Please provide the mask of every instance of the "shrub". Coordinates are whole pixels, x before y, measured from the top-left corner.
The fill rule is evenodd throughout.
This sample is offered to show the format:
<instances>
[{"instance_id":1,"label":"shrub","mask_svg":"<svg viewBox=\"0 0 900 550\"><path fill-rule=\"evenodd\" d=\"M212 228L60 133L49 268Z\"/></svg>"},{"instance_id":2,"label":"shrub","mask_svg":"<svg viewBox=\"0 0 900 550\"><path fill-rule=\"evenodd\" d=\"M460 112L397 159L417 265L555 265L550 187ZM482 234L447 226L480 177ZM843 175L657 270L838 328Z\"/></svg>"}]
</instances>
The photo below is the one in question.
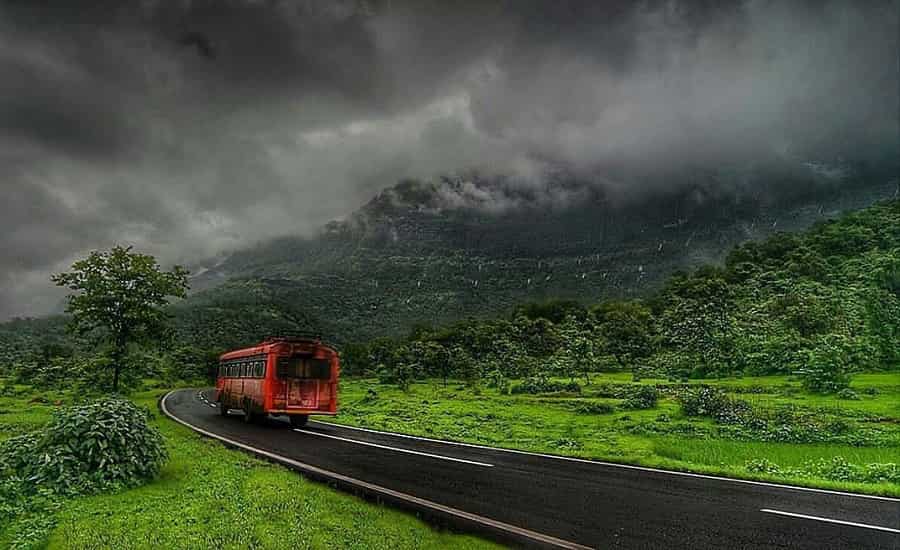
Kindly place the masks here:
<instances>
[{"instance_id":1,"label":"shrub","mask_svg":"<svg viewBox=\"0 0 900 550\"><path fill-rule=\"evenodd\" d=\"M62 494L81 494L123 486L133 486L156 475L166 457L162 438L156 429L148 424L148 413L127 400L107 398L92 403L58 410L45 430L39 434L31 434L7 440L0 448L0 468L5 476L25 478L32 487Z\"/></svg>"},{"instance_id":2,"label":"shrub","mask_svg":"<svg viewBox=\"0 0 900 550\"><path fill-rule=\"evenodd\" d=\"M792 477L821 478L833 481L873 483L900 483L900 465L893 463L873 463L862 465L852 464L840 455L835 457L806 461L800 468L783 468L765 458L755 459L748 461L745 467L748 472Z\"/></svg>"},{"instance_id":3,"label":"shrub","mask_svg":"<svg viewBox=\"0 0 900 550\"><path fill-rule=\"evenodd\" d=\"M490 388L496 388L500 394L508 394L510 391L510 385L509 380L500 369L495 369L486 374L487 386Z\"/></svg>"},{"instance_id":4,"label":"shrub","mask_svg":"<svg viewBox=\"0 0 900 550\"><path fill-rule=\"evenodd\" d=\"M583 444L576 440L568 438L561 438L552 442L551 446L561 450L580 450L583 448Z\"/></svg>"},{"instance_id":5,"label":"shrub","mask_svg":"<svg viewBox=\"0 0 900 550\"><path fill-rule=\"evenodd\" d=\"M31 385L42 389L58 387L69 384L81 378L83 374L80 364L70 358L55 357L38 363L20 363L15 366L14 378L17 383Z\"/></svg>"},{"instance_id":6,"label":"shrub","mask_svg":"<svg viewBox=\"0 0 900 550\"><path fill-rule=\"evenodd\" d=\"M847 482L855 480L854 472L855 468L843 456L836 456L829 459L821 459L814 461L807 461L804 465L804 470L816 476L835 481L842 481Z\"/></svg>"},{"instance_id":7,"label":"shrub","mask_svg":"<svg viewBox=\"0 0 900 550\"><path fill-rule=\"evenodd\" d=\"M697 389L688 389L681 394L678 399L681 405L682 412L687 416L711 416L723 406L728 397L722 390L704 387Z\"/></svg>"},{"instance_id":8,"label":"shrub","mask_svg":"<svg viewBox=\"0 0 900 550\"><path fill-rule=\"evenodd\" d=\"M849 344L838 338L825 338L821 344L814 348L805 351L805 366L798 371L803 386L806 390L817 393L835 393L849 387L850 381L849 366L851 362L851 354L849 350Z\"/></svg>"},{"instance_id":9,"label":"shrub","mask_svg":"<svg viewBox=\"0 0 900 550\"><path fill-rule=\"evenodd\" d=\"M365 404L373 403L378 400L378 396L377 392L374 388L370 387L366 390L366 395L358 403Z\"/></svg>"},{"instance_id":10,"label":"shrub","mask_svg":"<svg viewBox=\"0 0 900 550\"><path fill-rule=\"evenodd\" d=\"M516 394L534 394L558 392L564 392L581 393L581 386L576 382L559 382L553 381L544 376L533 376L525 379L520 383L511 388L511 393Z\"/></svg>"},{"instance_id":11,"label":"shrub","mask_svg":"<svg viewBox=\"0 0 900 550\"><path fill-rule=\"evenodd\" d=\"M852 464L841 456L836 456L829 459L822 459L804 462L803 470L806 475L820 477L835 481L874 483L900 483L900 464L892 463L872 463L864 465Z\"/></svg>"},{"instance_id":12,"label":"shrub","mask_svg":"<svg viewBox=\"0 0 900 550\"><path fill-rule=\"evenodd\" d=\"M656 387L651 385L642 385L635 388L632 392L630 396L623 401L622 406L627 409L650 409L655 407L658 401L659 393Z\"/></svg>"},{"instance_id":13,"label":"shrub","mask_svg":"<svg viewBox=\"0 0 900 550\"><path fill-rule=\"evenodd\" d=\"M378 366L378 376L380 384L396 384L402 391L409 391L414 375L414 369L412 365L401 361L391 366L384 365L382 364Z\"/></svg>"},{"instance_id":14,"label":"shrub","mask_svg":"<svg viewBox=\"0 0 900 550\"><path fill-rule=\"evenodd\" d=\"M753 459L747 462L745 467L748 472L775 475L782 473L779 466L766 458L756 458L758 459Z\"/></svg>"},{"instance_id":15,"label":"shrub","mask_svg":"<svg viewBox=\"0 0 900 550\"><path fill-rule=\"evenodd\" d=\"M900 483L900 464L894 463L871 463L861 468L859 475L861 481L872 483Z\"/></svg>"},{"instance_id":16,"label":"shrub","mask_svg":"<svg viewBox=\"0 0 900 550\"><path fill-rule=\"evenodd\" d=\"M837 398L844 400L859 400L860 398L858 394L853 390L849 388L844 388L837 393Z\"/></svg>"},{"instance_id":17,"label":"shrub","mask_svg":"<svg viewBox=\"0 0 900 550\"><path fill-rule=\"evenodd\" d=\"M615 407L611 404L600 402L591 402L580 402L574 405L573 410L578 413L587 414L607 414L615 412Z\"/></svg>"}]
</instances>

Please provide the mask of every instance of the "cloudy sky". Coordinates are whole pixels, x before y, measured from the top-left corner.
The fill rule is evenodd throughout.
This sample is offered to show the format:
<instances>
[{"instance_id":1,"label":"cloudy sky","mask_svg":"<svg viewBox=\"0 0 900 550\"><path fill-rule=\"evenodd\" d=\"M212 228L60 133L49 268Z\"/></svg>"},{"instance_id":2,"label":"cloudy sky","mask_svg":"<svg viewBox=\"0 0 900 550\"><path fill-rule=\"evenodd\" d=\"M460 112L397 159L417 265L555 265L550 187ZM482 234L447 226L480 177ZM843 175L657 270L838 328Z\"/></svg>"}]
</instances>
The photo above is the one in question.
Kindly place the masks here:
<instances>
[{"instance_id":1,"label":"cloudy sky","mask_svg":"<svg viewBox=\"0 0 900 550\"><path fill-rule=\"evenodd\" d=\"M844 1L749 1L401 0L0 0L0 253L0 318L47 313L60 302L47 277L89 250L124 242L156 255L165 263L194 261L275 236L310 233L327 220L345 215L402 177L426 177L473 168L537 181L548 163L600 175L610 166L663 174L679 167L750 161L780 155L829 162L839 157L881 159L897 152L897 92L898 0Z\"/></svg>"}]
</instances>

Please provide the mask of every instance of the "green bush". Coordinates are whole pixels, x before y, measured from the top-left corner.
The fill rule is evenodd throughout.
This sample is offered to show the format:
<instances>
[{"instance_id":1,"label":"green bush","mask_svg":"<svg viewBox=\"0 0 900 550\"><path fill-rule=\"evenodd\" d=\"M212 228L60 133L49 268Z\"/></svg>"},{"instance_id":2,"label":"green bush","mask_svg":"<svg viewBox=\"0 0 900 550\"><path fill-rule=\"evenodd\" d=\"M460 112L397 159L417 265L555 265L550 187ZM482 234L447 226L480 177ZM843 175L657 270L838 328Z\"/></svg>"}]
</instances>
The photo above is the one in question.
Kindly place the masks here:
<instances>
[{"instance_id":1,"label":"green bush","mask_svg":"<svg viewBox=\"0 0 900 550\"><path fill-rule=\"evenodd\" d=\"M378 399L378 393L374 388L370 387L366 391L366 395L358 402L361 404L368 404L376 402Z\"/></svg>"},{"instance_id":2,"label":"green bush","mask_svg":"<svg viewBox=\"0 0 900 550\"><path fill-rule=\"evenodd\" d=\"M642 385L635 388L632 392L630 396L623 401L622 406L627 409L650 409L656 406L659 396L659 391L655 386L649 385Z\"/></svg>"},{"instance_id":3,"label":"green bush","mask_svg":"<svg viewBox=\"0 0 900 550\"><path fill-rule=\"evenodd\" d=\"M31 385L41 389L54 388L69 384L81 378L83 374L81 365L71 358L55 357L49 360L32 363L20 363L16 365L14 372L14 379L17 383Z\"/></svg>"},{"instance_id":4,"label":"green bush","mask_svg":"<svg viewBox=\"0 0 900 550\"><path fill-rule=\"evenodd\" d=\"M782 473L782 471L778 465L771 461L765 458L760 458L756 459L753 459L747 462L745 467L748 472L755 473L759 473L773 475L778 475Z\"/></svg>"},{"instance_id":5,"label":"green bush","mask_svg":"<svg viewBox=\"0 0 900 550\"><path fill-rule=\"evenodd\" d=\"M748 472L790 477L811 478L819 478L842 482L883 483L900 483L900 464L892 463L873 463L861 465L851 463L841 456L835 456L830 458L824 458L804 462L802 466L797 468L783 468L765 458L754 459L747 462L745 467Z\"/></svg>"},{"instance_id":6,"label":"green bush","mask_svg":"<svg viewBox=\"0 0 900 550\"><path fill-rule=\"evenodd\" d=\"M162 438L156 429L148 424L148 413L129 401L115 398L105 398L89 404L57 410L44 431L10 439L0 445L0 472L5 478L23 478L34 491L41 490L61 494L83 494L125 486L132 486L154 477L167 457Z\"/></svg>"},{"instance_id":7,"label":"green bush","mask_svg":"<svg viewBox=\"0 0 900 550\"><path fill-rule=\"evenodd\" d=\"M860 398L858 394L853 390L849 388L844 388L837 393L837 398L844 400L859 400Z\"/></svg>"},{"instance_id":8,"label":"green bush","mask_svg":"<svg viewBox=\"0 0 900 550\"><path fill-rule=\"evenodd\" d=\"M803 368L798 371L803 386L806 390L817 393L836 393L849 387L850 381L849 369L851 362L851 346L842 338L834 337L824 338L820 344L814 348L804 351L805 359Z\"/></svg>"},{"instance_id":9,"label":"green bush","mask_svg":"<svg viewBox=\"0 0 900 550\"><path fill-rule=\"evenodd\" d=\"M615 412L616 408L612 405L607 403L599 402L582 401L575 404L571 409L575 412L583 414L607 414Z\"/></svg>"},{"instance_id":10,"label":"green bush","mask_svg":"<svg viewBox=\"0 0 900 550\"><path fill-rule=\"evenodd\" d=\"M721 389L709 387L702 387L695 389L688 389L682 392L678 397L683 413L687 416L709 416L722 423L729 424L738 423L748 418L752 413L752 409L746 401L734 399Z\"/></svg>"},{"instance_id":11,"label":"green bush","mask_svg":"<svg viewBox=\"0 0 900 550\"><path fill-rule=\"evenodd\" d=\"M486 378L487 383L485 384L490 388L496 388L500 394L509 394L510 390L510 385L509 380L500 369L495 369L487 373Z\"/></svg>"},{"instance_id":12,"label":"green bush","mask_svg":"<svg viewBox=\"0 0 900 550\"><path fill-rule=\"evenodd\" d=\"M378 376L380 384L390 384L397 385L401 390L405 391L409 390L415 374L413 366L405 362L398 362L391 366L382 364L378 366Z\"/></svg>"},{"instance_id":13,"label":"green bush","mask_svg":"<svg viewBox=\"0 0 900 550\"><path fill-rule=\"evenodd\" d=\"M581 386L576 382L561 382L553 381L546 377L542 376L527 377L520 383L511 388L511 393L516 394L535 394L561 392L581 393Z\"/></svg>"}]
</instances>

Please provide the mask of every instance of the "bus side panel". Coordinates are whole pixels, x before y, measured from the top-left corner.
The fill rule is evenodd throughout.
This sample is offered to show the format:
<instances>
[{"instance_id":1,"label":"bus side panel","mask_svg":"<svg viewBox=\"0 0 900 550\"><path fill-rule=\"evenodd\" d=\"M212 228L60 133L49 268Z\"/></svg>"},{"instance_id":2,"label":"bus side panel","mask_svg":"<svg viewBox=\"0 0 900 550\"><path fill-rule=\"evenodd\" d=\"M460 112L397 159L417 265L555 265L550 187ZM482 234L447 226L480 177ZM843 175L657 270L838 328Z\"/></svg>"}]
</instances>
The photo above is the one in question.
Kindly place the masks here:
<instances>
[{"instance_id":1,"label":"bus side panel","mask_svg":"<svg viewBox=\"0 0 900 550\"><path fill-rule=\"evenodd\" d=\"M264 378L255 378L247 380L252 400L257 409L262 412L266 412L265 403Z\"/></svg>"},{"instance_id":2,"label":"bus side panel","mask_svg":"<svg viewBox=\"0 0 900 550\"><path fill-rule=\"evenodd\" d=\"M276 354L271 351L266 356L266 369L262 387L263 395L264 411L269 412L278 408L275 402L276 383L275 376Z\"/></svg>"},{"instance_id":3,"label":"bus side panel","mask_svg":"<svg viewBox=\"0 0 900 550\"><path fill-rule=\"evenodd\" d=\"M235 393L234 383L235 379L228 377L230 378L226 378L225 385L225 391L226 403L230 406L234 407L237 401Z\"/></svg>"},{"instance_id":4,"label":"bus side panel","mask_svg":"<svg viewBox=\"0 0 900 550\"><path fill-rule=\"evenodd\" d=\"M318 408L321 412L336 413L337 407L337 383L339 375L339 362L337 356L333 356L331 362L331 377L326 381L321 381L318 390Z\"/></svg>"},{"instance_id":5,"label":"bus side panel","mask_svg":"<svg viewBox=\"0 0 900 550\"><path fill-rule=\"evenodd\" d=\"M218 373L217 374L215 388L214 398L215 402L220 400L224 390L225 379Z\"/></svg>"}]
</instances>

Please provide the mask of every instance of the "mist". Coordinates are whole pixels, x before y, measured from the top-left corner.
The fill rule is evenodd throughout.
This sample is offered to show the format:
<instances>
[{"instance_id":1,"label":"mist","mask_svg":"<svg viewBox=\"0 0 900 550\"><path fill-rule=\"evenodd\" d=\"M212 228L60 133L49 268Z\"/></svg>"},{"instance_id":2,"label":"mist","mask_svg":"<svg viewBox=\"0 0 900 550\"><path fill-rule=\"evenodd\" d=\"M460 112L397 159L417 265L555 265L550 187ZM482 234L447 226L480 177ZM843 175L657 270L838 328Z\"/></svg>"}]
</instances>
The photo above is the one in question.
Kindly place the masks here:
<instances>
[{"instance_id":1,"label":"mist","mask_svg":"<svg viewBox=\"0 0 900 550\"><path fill-rule=\"evenodd\" d=\"M608 190L636 200L679 182L672 175L696 168L814 162L896 166L898 147L898 2L650 1L292 2L251 0L205 1L12 1L0 2L0 158L4 201L0 221L0 318L49 313L61 299L48 277L91 249L126 243L158 256L163 263L190 263L276 236L312 234L327 221L347 215L383 189L405 178L429 179L471 171L512 176L520 185L539 185L549 169L562 166ZM502 195L470 190L480 208L499 209ZM448 204L470 205L468 198L447 197Z\"/></svg>"}]
</instances>

